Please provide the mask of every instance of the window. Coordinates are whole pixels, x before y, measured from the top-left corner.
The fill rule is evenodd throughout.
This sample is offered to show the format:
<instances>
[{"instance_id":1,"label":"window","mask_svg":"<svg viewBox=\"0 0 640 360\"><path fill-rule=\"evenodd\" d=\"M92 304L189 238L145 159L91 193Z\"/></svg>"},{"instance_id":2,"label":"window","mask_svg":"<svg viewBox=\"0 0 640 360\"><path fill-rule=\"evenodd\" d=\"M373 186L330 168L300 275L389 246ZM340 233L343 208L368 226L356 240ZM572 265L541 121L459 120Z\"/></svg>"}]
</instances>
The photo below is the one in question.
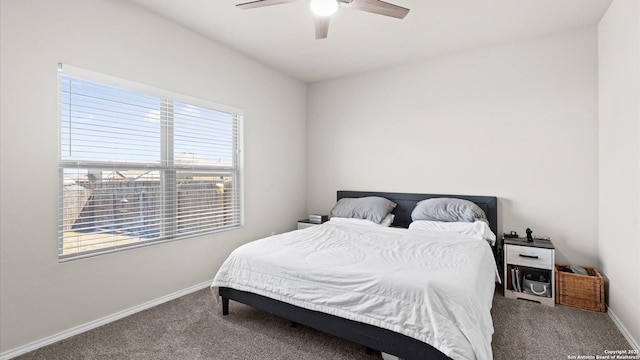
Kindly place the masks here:
<instances>
[{"instance_id":1,"label":"window","mask_svg":"<svg viewBox=\"0 0 640 360\"><path fill-rule=\"evenodd\" d=\"M240 111L170 92L68 66L62 64L59 69L59 200L59 260L64 261L203 234L237 228L242 225L241 132L242 115Z\"/></svg>"}]
</instances>

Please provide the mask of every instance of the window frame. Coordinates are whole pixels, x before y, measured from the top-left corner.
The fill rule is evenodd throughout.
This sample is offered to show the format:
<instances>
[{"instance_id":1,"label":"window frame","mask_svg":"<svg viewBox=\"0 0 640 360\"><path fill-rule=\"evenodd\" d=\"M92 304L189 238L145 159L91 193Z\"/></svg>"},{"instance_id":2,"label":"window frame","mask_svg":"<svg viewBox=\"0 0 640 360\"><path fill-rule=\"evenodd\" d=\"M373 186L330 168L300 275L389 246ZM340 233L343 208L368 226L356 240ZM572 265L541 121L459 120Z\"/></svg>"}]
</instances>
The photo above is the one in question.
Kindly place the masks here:
<instances>
[{"instance_id":1,"label":"window frame","mask_svg":"<svg viewBox=\"0 0 640 360\"><path fill-rule=\"evenodd\" d=\"M57 151L58 179L58 262L64 262L147 246L236 229L244 227L244 198L243 125L244 115L242 110L182 94L107 75L65 64L58 64L57 87L58 122L57 131L58 146ZM71 254L64 254L64 207L65 169L74 168L101 169L114 167L115 164L118 169L148 169L160 171L161 192L160 235L158 239L141 240L125 245L111 246L93 250L77 251ZM89 81L157 97L170 104L170 109L160 109L161 123L160 139L161 147L160 165L155 166L145 162L118 161L108 160L63 160L62 155L62 128L63 124L61 80L63 76ZM173 115L173 105L177 102L230 114L236 130L235 137L232 133L232 166L185 165L175 164L173 144L175 140L173 130L175 119ZM178 207L177 190L178 186L177 175L180 171L201 169L211 172L228 172L232 174L233 189L232 202L234 210L232 225L218 226L191 234L179 234L176 230ZM167 195L171 196L173 200L167 201ZM166 237L167 232L171 232L172 236Z\"/></svg>"}]
</instances>

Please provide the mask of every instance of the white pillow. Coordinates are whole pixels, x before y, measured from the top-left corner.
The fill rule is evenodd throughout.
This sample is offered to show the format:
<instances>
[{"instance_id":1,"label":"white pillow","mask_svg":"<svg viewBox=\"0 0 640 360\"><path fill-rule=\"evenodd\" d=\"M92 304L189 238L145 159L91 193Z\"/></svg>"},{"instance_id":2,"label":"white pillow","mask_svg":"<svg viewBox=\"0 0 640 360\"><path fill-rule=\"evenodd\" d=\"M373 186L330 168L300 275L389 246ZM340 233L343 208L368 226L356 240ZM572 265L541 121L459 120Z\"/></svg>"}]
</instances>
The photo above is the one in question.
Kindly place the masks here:
<instances>
[{"instance_id":1,"label":"white pillow","mask_svg":"<svg viewBox=\"0 0 640 360\"><path fill-rule=\"evenodd\" d=\"M377 226L390 227L396 215L390 214L384 218L380 224L378 224L370 220L364 219L353 218L337 217L331 217L330 222L337 224L355 224L369 226Z\"/></svg>"},{"instance_id":2,"label":"white pillow","mask_svg":"<svg viewBox=\"0 0 640 360\"><path fill-rule=\"evenodd\" d=\"M489 241L491 245L495 245L496 235L492 232L487 223L483 221L469 222L447 222L423 220L420 220L414 221L409 225L409 230L424 230L429 231L452 232L472 236L479 239L483 239Z\"/></svg>"}]
</instances>

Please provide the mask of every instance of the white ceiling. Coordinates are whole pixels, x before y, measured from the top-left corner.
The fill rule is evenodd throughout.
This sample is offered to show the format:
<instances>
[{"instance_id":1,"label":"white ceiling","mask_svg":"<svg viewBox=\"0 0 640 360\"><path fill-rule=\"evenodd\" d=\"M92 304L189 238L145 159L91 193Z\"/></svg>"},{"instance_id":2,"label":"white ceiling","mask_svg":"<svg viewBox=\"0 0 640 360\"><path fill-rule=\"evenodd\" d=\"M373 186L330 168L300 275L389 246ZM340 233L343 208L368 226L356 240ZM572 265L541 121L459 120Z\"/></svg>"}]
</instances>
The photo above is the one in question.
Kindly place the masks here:
<instances>
[{"instance_id":1,"label":"white ceiling","mask_svg":"<svg viewBox=\"0 0 640 360\"><path fill-rule=\"evenodd\" d=\"M249 0L128 0L178 24L305 82L313 82L420 60L431 56L521 39L597 24L612 0L386 0L391 3L412 9L403 20L342 8L332 17L327 39L315 40L313 16L309 9L308 0L247 10L236 9L235 4Z\"/></svg>"}]
</instances>

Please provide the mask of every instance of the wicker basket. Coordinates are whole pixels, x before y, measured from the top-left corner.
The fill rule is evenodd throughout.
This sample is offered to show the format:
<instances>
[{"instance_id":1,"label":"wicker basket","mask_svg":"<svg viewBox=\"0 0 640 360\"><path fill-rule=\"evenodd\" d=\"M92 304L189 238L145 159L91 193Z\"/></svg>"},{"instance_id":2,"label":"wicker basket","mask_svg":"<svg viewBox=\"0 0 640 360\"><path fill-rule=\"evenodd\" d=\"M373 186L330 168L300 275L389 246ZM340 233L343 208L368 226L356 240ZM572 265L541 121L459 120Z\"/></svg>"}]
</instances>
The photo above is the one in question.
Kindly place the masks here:
<instances>
[{"instance_id":1,"label":"wicker basket","mask_svg":"<svg viewBox=\"0 0 640 360\"><path fill-rule=\"evenodd\" d=\"M605 303L604 278L596 268L588 267L584 267L589 275L583 275L567 272L559 271L569 265L555 264L556 290L556 303L560 304L594 311L605 312Z\"/></svg>"}]
</instances>

